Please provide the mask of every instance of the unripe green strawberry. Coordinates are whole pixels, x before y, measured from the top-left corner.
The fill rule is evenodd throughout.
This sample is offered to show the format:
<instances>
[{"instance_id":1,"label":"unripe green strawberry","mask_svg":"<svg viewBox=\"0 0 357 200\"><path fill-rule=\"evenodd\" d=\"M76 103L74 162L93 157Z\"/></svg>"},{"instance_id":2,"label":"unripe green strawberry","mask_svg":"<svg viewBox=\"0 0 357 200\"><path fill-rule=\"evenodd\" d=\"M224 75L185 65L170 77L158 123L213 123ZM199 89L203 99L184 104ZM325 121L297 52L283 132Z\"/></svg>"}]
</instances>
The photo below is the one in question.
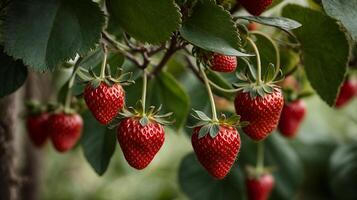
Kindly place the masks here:
<instances>
[{"instance_id":1,"label":"unripe green strawberry","mask_svg":"<svg viewBox=\"0 0 357 200\"><path fill-rule=\"evenodd\" d=\"M249 178L246 179L246 185L247 189L248 197L249 200L268 200L271 192L274 186L275 182L274 178L271 174L267 173L269 174L264 174L260 176L257 178L253 177Z\"/></svg>"},{"instance_id":2,"label":"unripe green strawberry","mask_svg":"<svg viewBox=\"0 0 357 200\"><path fill-rule=\"evenodd\" d=\"M257 16L261 15L266 9L267 7L271 5L273 1L271 0L236 0L251 14Z\"/></svg>"},{"instance_id":3,"label":"unripe green strawberry","mask_svg":"<svg viewBox=\"0 0 357 200\"><path fill-rule=\"evenodd\" d=\"M214 71L221 72L233 72L236 70L237 64L237 58L234 56L230 56L218 54L214 54L212 59L210 68Z\"/></svg>"},{"instance_id":4,"label":"unripe green strawberry","mask_svg":"<svg viewBox=\"0 0 357 200\"><path fill-rule=\"evenodd\" d=\"M236 97L234 102L237 115L241 115L241 120L249 122L249 125L243 128L244 132L252 139L256 141L259 141L264 139L277 127L282 109L284 104L284 99L281 90L276 87L273 92L274 93L266 94L263 96L259 96L252 98L249 93L242 92L238 93Z\"/></svg>"},{"instance_id":5,"label":"unripe green strawberry","mask_svg":"<svg viewBox=\"0 0 357 200\"><path fill-rule=\"evenodd\" d=\"M47 129L46 129L49 116L49 114L47 113L40 113L42 114L32 115L28 116L26 120L26 127L30 138L33 144L38 147L42 147L45 143L48 137Z\"/></svg>"},{"instance_id":6,"label":"unripe green strawberry","mask_svg":"<svg viewBox=\"0 0 357 200\"><path fill-rule=\"evenodd\" d=\"M122 120L119 125L117 131L117 138L125 158L129 164L131 166L137 169L143 169L148 166L162 146L165 140L164 129L162 125L155 121L151 121L144 126L139 122L140 118L136 117L131 117Z\"/></svg>"},{"instance_id":7,"label":"unripe green strawberry","mask_svg":"<svg viewBox=\"0 0 357 200\"><path fill-rule=\"evenodd\" d=\"M87 105L90 110L96 119L102 124L108 124L118 113L124 106L125 100L125 96L123 88L120 84L116 83L111 86L107 85L105 82L101 82L99 86L95 88L89 83L86 87L84 93L84 98Z\"/></svg>"},{"instance_id":8,"label":"unripe green strawberry","mask_svg":"<svg viewBox=\"0 0 357 200\"><path fill-rule=\"evenodd\" d=\"M70 150L77 142L80 138L82 130L83 125L83 121L80 115L76 114L57 113L59 114L53 114L49 117L47 126L47 130L49 135L56 150L60 152L64 152Z\"/></svg>"},{"instance_id":9,"label":"unripe green strawberry","mask_svg":"<svg viewBox=\"0 0 357 200\"><path fill-rule=\"evenodd\" d=\"M191 140L195 153L199 161L202 165L209 173L211 175L217 179L223 179L227 175L235 161L240 149L240 137L237 130L233 127L221 125L219 127L219 131L216 137L213 138L210 134L206 134L203 138L199 138L199 133L202 127L198 127L194 128L193 133Z\"/></svg>"},{"instance_id":10,"label":"unripe green strawberry","mask_svg":"<svg viewBox=\"0 0 357 200\"><path fill-rule=\"evenodd\" d=\"M295 137L296 134L305 116L306 110L306 106L304 101L300 99L292 102L286 103L285 104L282 111L278 127L281 134L286 137L291 138Z\"/></svg>"}]
</instances>

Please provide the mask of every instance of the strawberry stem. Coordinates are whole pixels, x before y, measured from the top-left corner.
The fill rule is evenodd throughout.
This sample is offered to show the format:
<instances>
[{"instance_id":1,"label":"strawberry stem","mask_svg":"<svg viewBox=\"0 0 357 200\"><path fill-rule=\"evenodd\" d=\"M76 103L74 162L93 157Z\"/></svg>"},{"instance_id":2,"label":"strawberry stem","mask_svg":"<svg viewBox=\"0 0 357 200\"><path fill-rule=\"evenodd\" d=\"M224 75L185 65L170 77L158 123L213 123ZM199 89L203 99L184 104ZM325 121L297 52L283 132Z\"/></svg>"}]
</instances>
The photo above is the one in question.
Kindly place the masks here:
<instances>
[{"instance_id":1,"label":"strawberry stem","mask_svg":"<svg viewBox=\"0 0 357 200\"><path fill-rule=\"evenodd\" d=\"M204 80L205 86L206 86L210 101L212 114L212 120L214 121L218 121L214 99L212 91L210 87L209 81L205 73L201 68L202 67L198 66L201 72L202 76Z\"/></svg>"},{"instance_id":2,"label":"strawberry stem","mask_svg":"<svg viewBox=\"0 0 357 200\"><path fill-rule=\"evenodd\" d=\"M262 81L261 78L261 65L260 54L258 49L256 45L252 39L248 37L247 36L247 41L250 43L253 48L254 51L256 55L257 65L257 85L260 85Z\"/></svg>"},{"instance_id":3,"label":"strawberry stem","mask_svg":"<svg viewBox=\"0 0 357 200\"><path fill-rule=\"evenodd\" d=\"M260 175L261 175L263 171L264 167L264 144L263 142L259 142L257 145L257 161L256 170L259 176Z\"/></svg>"},{"instance_id":4,"label":"strawberry stem","mask_svg":"<svg viewBox=\"0 0 357 200\"><path fill-rule=\"evenodd\" d=\"M80 69L79 65L83 58L81 57L79 57L75 64L73 68L73 71L68 83L68 90L66 95L65 104L64 106L65 112L70 110L70 105L71 101L72 91L71 89L73 86L75 78L76 75L78 70Z\"/></svg>"},{"instance_id":5,"label":"strawberry stem","mask_svg":"<svg viewBox=\"0 0 357 200\"><path fill-rule=\"evenodd\" d=\"M143 113L145 113L146 100L147 84L147 73L145 69L143 72L143 83L142 96L141 101L142 99L142 105Z\"/></svg>"},{"instance_id":6,"label":"strawberry stem","mask_svg":"<svg viewBox=\"0 0 357 200\"><path fill-rule=\"evenodd\" d=\"M272 44L276 54L276 68L277 70L275 72L273 81L276 78L279 72L280 66L280 52L277 45L272 39L272 38L265 34L265 33L258 31L253 31L250 33L257 35L263 36L265 38Z\"/></svg>"},{"instance_id":7,"label":"strawberry stem","mask_svg":"<svg viewBox=\"0 0 357 200\"><path fill-rule=\"evenodd\" d=\"M105 71L107 60L107 50L106 45L103 45L103 49L104 55L103 61L101 67L100 79L103 80L105 79Z\"/></svg>"}]
</instances>

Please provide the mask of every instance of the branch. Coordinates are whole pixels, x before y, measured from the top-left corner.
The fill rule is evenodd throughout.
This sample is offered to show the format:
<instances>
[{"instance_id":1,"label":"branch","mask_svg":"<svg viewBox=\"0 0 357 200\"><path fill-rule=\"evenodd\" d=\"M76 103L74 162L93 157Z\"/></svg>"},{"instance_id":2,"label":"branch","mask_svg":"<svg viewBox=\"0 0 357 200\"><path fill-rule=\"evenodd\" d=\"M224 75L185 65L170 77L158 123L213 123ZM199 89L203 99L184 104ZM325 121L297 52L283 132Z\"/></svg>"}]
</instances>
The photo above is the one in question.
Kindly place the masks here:
<instances>
[{"instance_id":1,"label":"branch","mask_svg":"<svg viewBox=\"0 0 357 200\"><path fill-rule=\"evenodd\" d=\"M173 36L171 40L170 45L166 52L165 53L159 64L158 64L150 75L151 76L156 76L162 70L169 60L174 53L178 50L182 48L181 46L177 46L177 40L175 36Z\"/></svg>"},{"instance_id":2,"label":"branch","mask_svg":"<svg viewBox=\"0 0 357 200\"><path fill-rule=\"evenodd\" d=\"M141 64L139 60L133 55L121 47L120 46L122 45L120 45L112 38L105 32L103 30L102 34L102 38L107 45L113 49L120 52L121 53L129 60L137 66L142 69L144 69L147 67L148 63L149 62L145 60L145 57L143 63Z\"/></svg>"}]
</instances>

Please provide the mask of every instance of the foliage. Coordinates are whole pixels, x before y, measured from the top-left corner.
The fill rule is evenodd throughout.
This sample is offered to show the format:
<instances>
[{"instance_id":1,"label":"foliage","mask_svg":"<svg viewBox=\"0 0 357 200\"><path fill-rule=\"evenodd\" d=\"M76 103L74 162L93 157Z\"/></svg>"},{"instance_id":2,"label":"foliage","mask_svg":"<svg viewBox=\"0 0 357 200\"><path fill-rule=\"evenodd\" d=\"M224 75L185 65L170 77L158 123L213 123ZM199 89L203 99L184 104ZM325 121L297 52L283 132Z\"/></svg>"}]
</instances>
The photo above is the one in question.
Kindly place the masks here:
<instances>
[{"instance_id":1,"label":"foliage","mask_svg":"<svg viewBox=\"0 0 357 200\"><path fill-rule=\"evenodd\" d=\"M125 75L136 83L124 87L127 107L132 106L141 98L147 105L162 106L164 112L174 112L174 120L171 127L166 127L170 135L179 141L170 143L179 153L169 151L170 147L164 147L170 154L164 169L169 168L171 178L168 185L160 179L157 188L168 188L169 194L153 195L153 199L175 198L180 193L178 187L191 199L246 199L244 180L246 174L245 167L256 163L256 144L241 133L242 149L230 174L222 181L215 180L208 175L190 152L187 135L191 135L194 119L190 114L192 108L207 113L211 107L213 122L218 110L227 114L233 114L232 101L236 93L241 91L242 81L260 81L260 77L271 78L295 77L298 83L299 97L311 96L316 92L319 98L314 97L310 102L311 116L301 130L302 136L291 142L274 133L265 142L265 164L272 168L276 183L271 199L287 199L301 193L307 196L333 195L342 199L352 199L356 197L348 185L353 182L353 176L349 177L355 166L349 163L355 162L355 146L339 147L337 139L342 143L348 142L351 134L344 126L350 118L338 118L336 123L327 117L339 114L353 117L354 108L339 112L327 107L333 107L341 85L346 78L355 76L351 72L356 59L351 53L357 36L356 18L357 2L353 1L348 2L323 0L308 7L276 0L264 16L245 16L236 1L190 0L110 0L102 1L80 0L13 0L8 4L0 3L0 81L0 98L13 93L24 84L28 71L52 74L53 96L57 96L56 108L70 107L81 114L84 120L84 127L80 144L84 157L97 174L108 180L114 180L111 175L123 178L118 183L125 183L125 175L135 173L122 166L124 162L111 161L116 151L116 130L99 124L84 105L82 95L84 86L83 81L97 73L111 78L117 76L121 71L133 73ZM215 54L238 56L238 68L236 73L226 74L214 72L209 68L210 58ZM247 23L259 23L259 30L248 30ZM318 185L318 194L313 194L306 185L313 187ZM107 191L104 185L98 191L98 199ZM330 136L340 130L349 135ZM317 116L317 108L321 109L321 116ZM143 74L147 74L148 82L144 81ZM151 174L150 180L157 181ZM309 136L310 132L318 137ZM182 132L186 134L172 136ZM348 155L345 161L342 155ZM314 168L323 168L317 172ZM113 167L119 168L114 173ZM151 171L159 171L153 167ZM178 172L178 180L174 179ZM281 80L271 80L275 83ZM315 146L318 152L314 154Z\"/></svg>"}]
</instances>

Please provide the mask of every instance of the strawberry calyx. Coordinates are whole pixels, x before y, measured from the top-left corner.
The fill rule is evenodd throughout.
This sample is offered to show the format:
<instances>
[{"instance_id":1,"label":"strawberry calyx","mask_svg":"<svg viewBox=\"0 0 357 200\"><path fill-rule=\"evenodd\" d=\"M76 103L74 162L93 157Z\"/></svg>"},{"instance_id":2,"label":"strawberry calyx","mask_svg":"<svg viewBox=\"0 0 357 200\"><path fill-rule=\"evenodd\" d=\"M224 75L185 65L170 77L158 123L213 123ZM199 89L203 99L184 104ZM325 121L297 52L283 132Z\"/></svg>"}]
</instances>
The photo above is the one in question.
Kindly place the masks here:
<instances>
[{"instance_id":1,"label":"strawberry calyx","mask_svg":"<svg viewBox=\"0 0 357 200\"><path fill-rule=\"evenodd\" d=\"M166 118L169 118L173 113L171 112L163 114L159 114L162 108L161 104L157 109L155 106L150 106L147 111L144 110L142 105L143 105L141 100L136 103L135 107L133 107L123 108L123 109L116 118L110 126L110 127L114 127L118 125L121 120L128 118L137 118L139 119L139 123L144 127L150 123L151 122L156 122L162 125L169 125L173 123L173 121L170 121Z\"/></svg>"},{"instance_id":2,"label":"strawberry calyx","mask_svg":"<svg viewBox=\"0 0 357 200\"><path fill-rule=\"evenodd\" d=\"M122 68L118 68L116 74L112 75L109 64L108 66L107 64L106 71L104 77L97 76L93 69L91 69L87 70L82 68L78 70L77 74L80 78L84 84L86 84L90 83L93 88L96 89L103 81L106 85L111 86L115 84L119 84L124 85L122 86L129 85L135 83L135 82L132 78L132 72L122 73L123 72Z\"/></svg>"},{"instance_id":3,"label":"strawberry calyx","mask_svg":"<svg viewBox=\"0 0 357 200\"><path fill-rule=\"evenodd\" d=\"M232 84L236 89L240 89L243 93L249 93L250 97L254 99L257 97L263 97L266 95L271 94L280 89L280 86L276 85L275 83L280 81L283 79L280 77L272 77L274 78L267 77L270 75L265 75L262 81L258 84L255 79L253 73L251 75L242 73L237 73L236 76L238 78L238 82ZM265 73L268 74L270 73Z\"/></svg>"},{"instance_id":4,"label":"strawberry calyx","mask_svg":"<svg viewBox=\"0 0 357 200\"><path fill-rule=\"evenodd\" d=\"M201 127L198 136L199 139L204 137L208 134L213 138L214 138L218 135L220 128L220 126L233 127L235 128L247 126L249 123L245 121L240 121L240 116L234 114L227 118L225 114L221 114L221 116L216 120L214 120L207 116L204 112L197 110L193 110L194 113L191 116L195 118L195 119L199 121L194 125L189 128L192 128Z\"/></svg>"}]
</instances>

